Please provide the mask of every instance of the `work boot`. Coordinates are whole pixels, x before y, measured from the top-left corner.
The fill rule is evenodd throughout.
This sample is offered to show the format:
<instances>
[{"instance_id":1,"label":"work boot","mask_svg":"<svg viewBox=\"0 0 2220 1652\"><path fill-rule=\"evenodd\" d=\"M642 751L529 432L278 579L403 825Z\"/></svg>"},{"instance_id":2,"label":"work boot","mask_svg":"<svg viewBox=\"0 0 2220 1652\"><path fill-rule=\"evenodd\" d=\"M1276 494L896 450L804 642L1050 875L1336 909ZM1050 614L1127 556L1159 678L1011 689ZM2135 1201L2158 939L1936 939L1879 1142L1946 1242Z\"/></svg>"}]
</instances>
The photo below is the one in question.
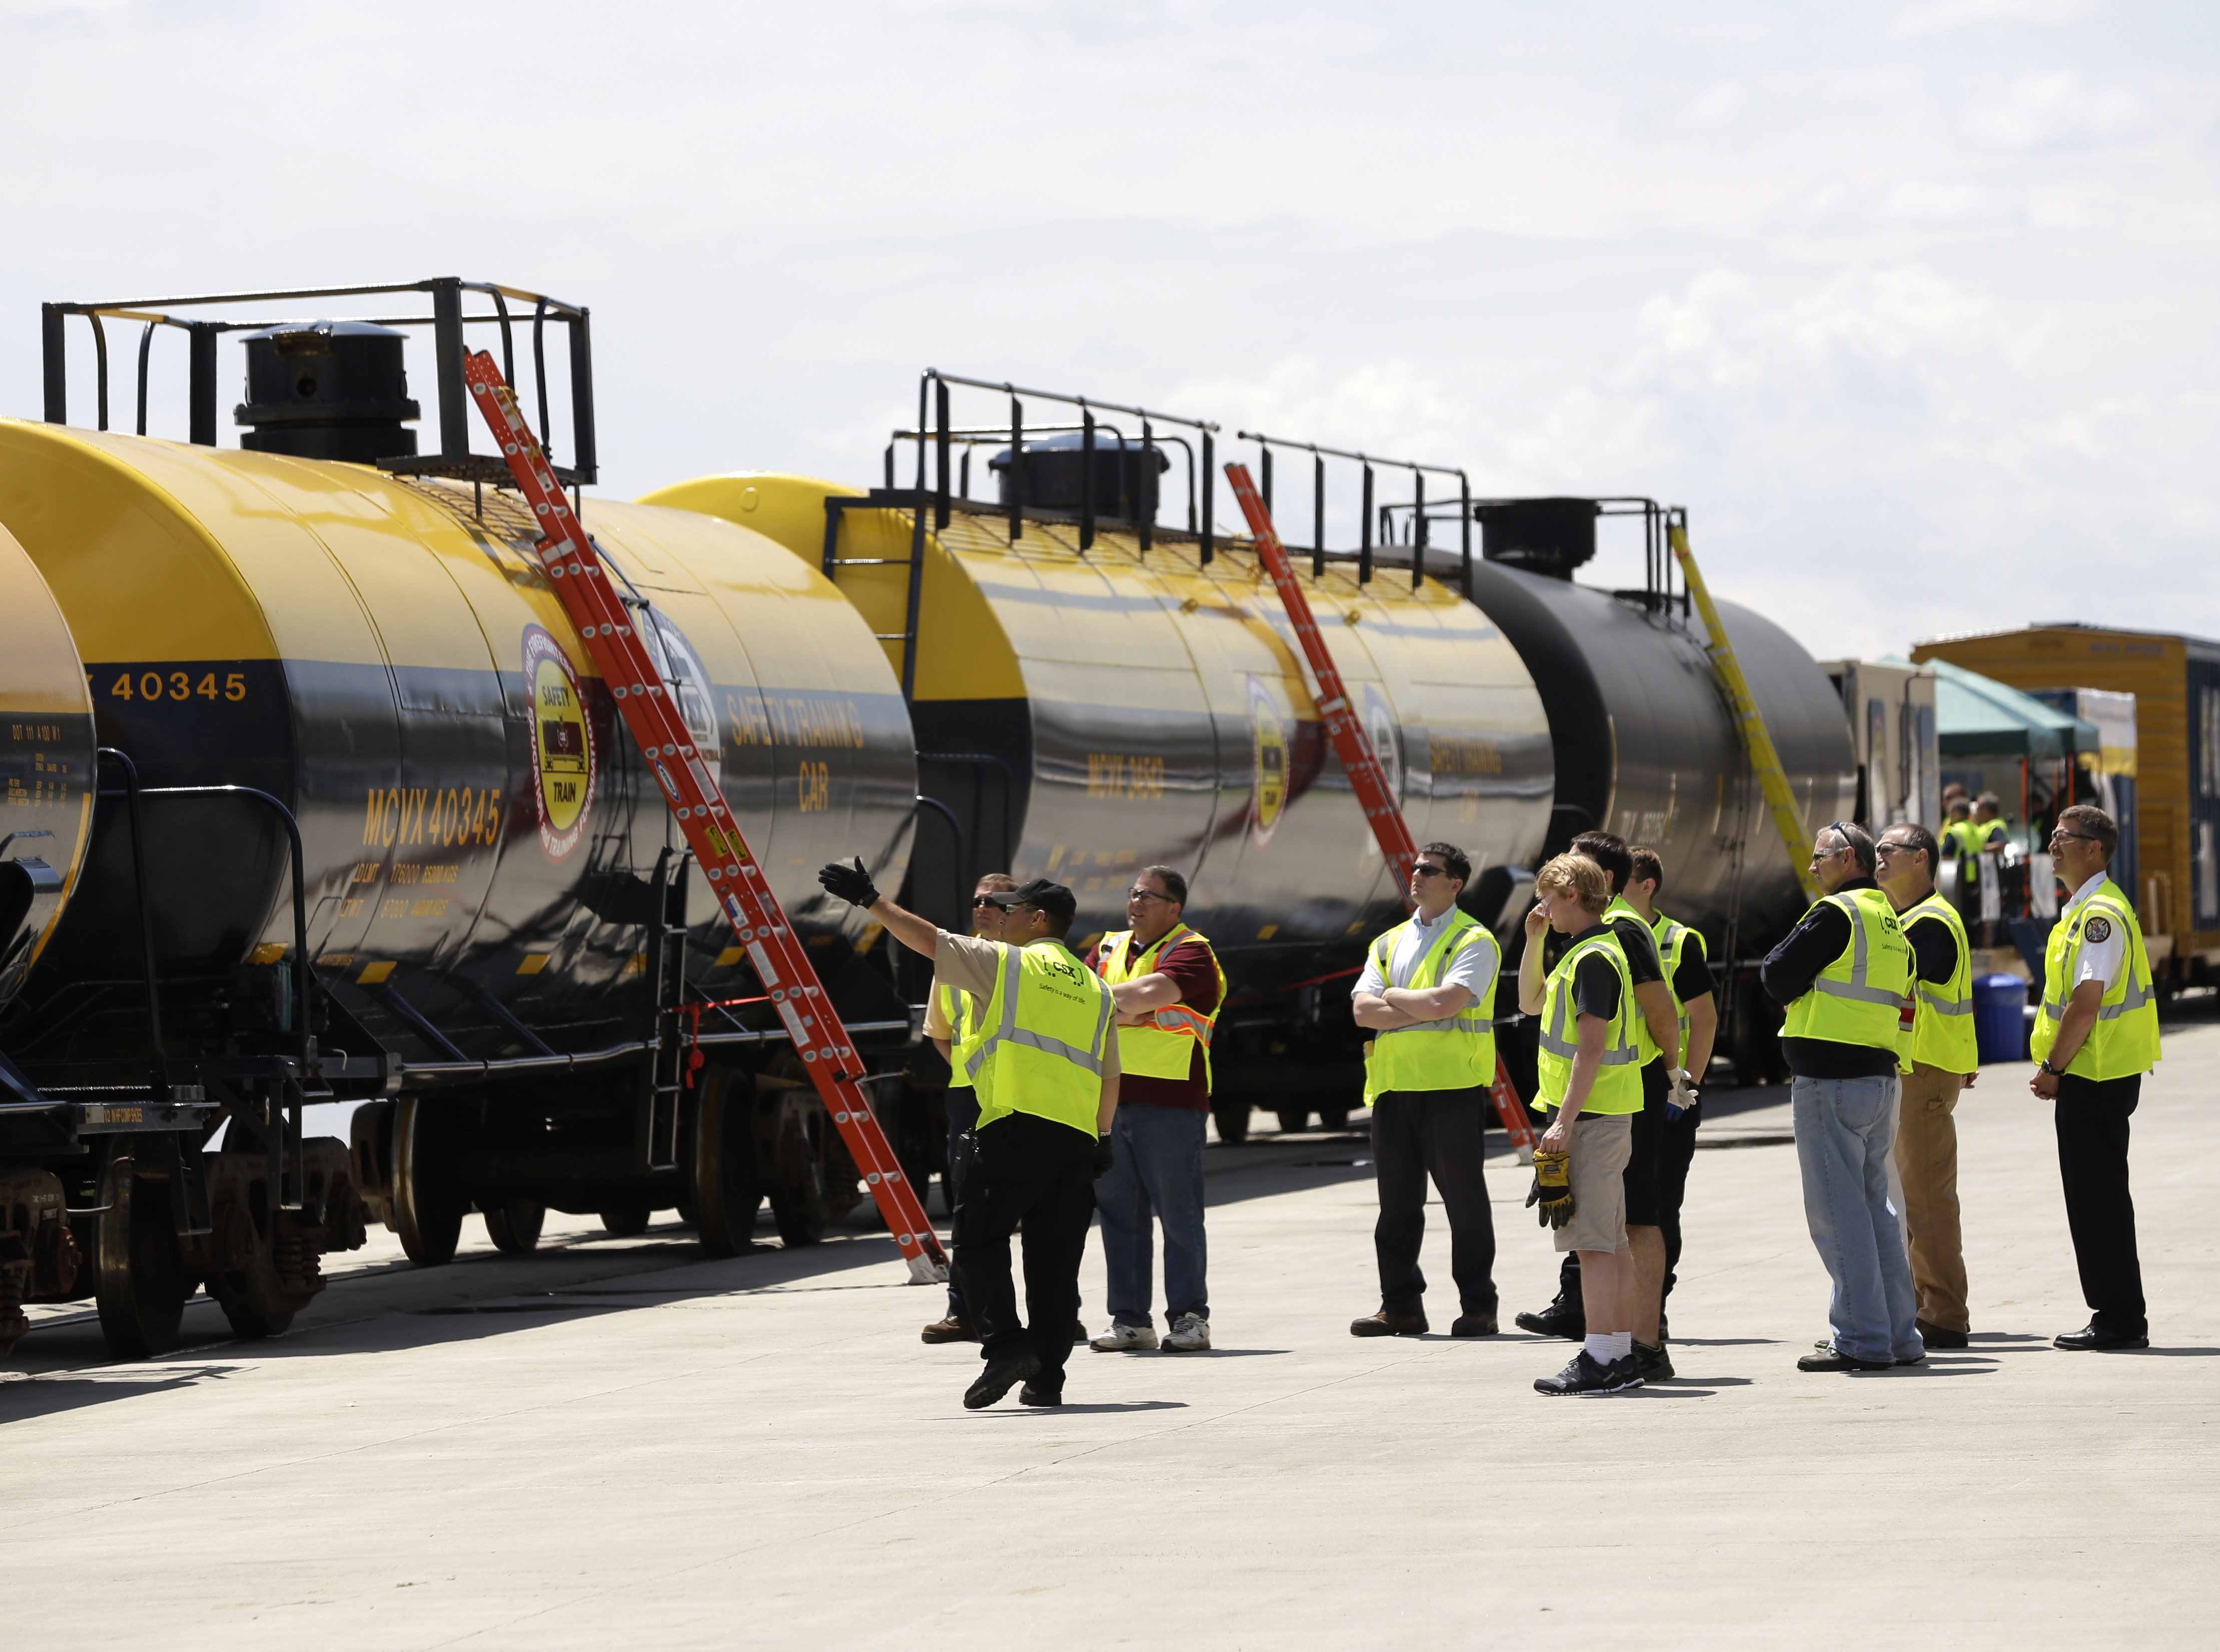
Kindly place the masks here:
<instances>
[{"instance_id":1,"label":"work boot","mask_svg":"<svg viewBox=\"0 0 2220 1652\"><path fill-rule=\"evenodd\" d=\"M1362 1337L1401 1335L1424 1335L1429 1329L1429 1324L1423 1312L1406 1314L1392 1313L1384 1308L1373 1314L1354 1320L1350 1326L1351 1335Z\"/></svg>"},{"instance_id":2,"label":"work boot","mask_svg":"<svg viewBox=\"0 0 2220 1652\"><path fill-rule=\"evenodd\" d=\"M1570 1300L1562 1293L1541 1312L1521 1312L1515 1316L1514 1322L1518 1328L1537 1334L1556 1337L1577 1342L1583 1341L1586 1336L1584 1308L1578 1300Z\"/></svg>"},{"instance_id":3,"label":"work boot","mask_svg":"<svg viewBox=\"0 0 2220 1652\"><path fill-rule=\"evenodd\" d=\"M1476 1312L1462 1312L1453 1323L1450 1335L1455 1338L1475 1338L1496 1336L1500 1330L1498 1316L1493 1310Z\"/></svg>"},{"instance_id":4,"label":"work boot","mask_svg":"<svg viewBox=\"0 0 2220 1652\"><path fill-rule=\"evenodd\" d=\"M1930 1349L1962 1350L1969 1346L1968 1332L1948 1329L1920 1318L1916 1318L1915 1326L1925 1345Z\"/></svg>"},{"instance_id":5,"label":"work boot","mask_svg":"<svg viewBox=\"0 0 2220 1652\"><path fill-rule=\"evenodd\" d=\"M977 1340L976 1333L963 1318L951 1314L923 1328L920 1336L922 1342L932 1344Z\"/></svg>"},{"instance_id":6,"label":"work boot","mask_svg":"<svg viewBox=\"0 0 2220 1652\"><path fill-rule=\"evenodd\" d=\"M968 1409L982 1409L996 1403L1013 1387L1030 1380L1042 1369L1038 1356L1029 1350L988 1361L982 1373L964 1393L963 1405Z\"/></svg>"},{"instance_id":7,"label":"work boot","mask_svg":"<svg viewBox=\"0 0 2220 1652\"><path fill-rule=\"evenodd\" d=\"M1063 1403L1061 1388L1050 1389L1028 1381L1020 1390L1020 1400L1021 1404L1027 1406L1045 1408L1060 1406Z\"/></svg>"}]
</instances>

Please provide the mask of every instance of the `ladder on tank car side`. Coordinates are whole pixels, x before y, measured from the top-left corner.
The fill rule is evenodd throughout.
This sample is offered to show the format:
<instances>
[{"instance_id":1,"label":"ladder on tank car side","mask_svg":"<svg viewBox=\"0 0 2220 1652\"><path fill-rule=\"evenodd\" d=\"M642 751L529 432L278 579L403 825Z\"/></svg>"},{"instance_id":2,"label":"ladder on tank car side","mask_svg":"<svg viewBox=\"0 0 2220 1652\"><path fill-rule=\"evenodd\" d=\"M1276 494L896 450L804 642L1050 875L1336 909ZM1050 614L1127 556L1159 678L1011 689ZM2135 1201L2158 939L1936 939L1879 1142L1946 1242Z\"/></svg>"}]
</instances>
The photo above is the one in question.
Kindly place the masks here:
<instances>
[{"instance_id":1,"label":"ladder on tank car side","mask_svg":"<svg viewBox=\"0 0 2220 1652\"><path fill-rule=\"evenodd\" d=\"M549 581L603 679L760 982L917 1283L946 1279L947 1256L860 1087L864 1075L852 1042L684 725L674 695L642 640L627 599L613 589L605 567L490 352L475 352L465 362L464 377L544 537L534 545Z\"/></svg>"},{"instance_id":2,"label":"ladder on tank car side","mask_svg":"<svg viewBox=\"0 0 2220 1652\"><path fill-rule=\"evenodd\" d=\"M1410 871L1418 852L1402 813L1317 627L1306 596L1245 464L1229 463L1225 471L1250 527L1259 557L1273 581L1317 683L1319 708L1330 738L1406 903ZM1522 1163L1531 1163L1538 1138L1500 1056L1490 1097Z\"/></svg>"}]
</instances>

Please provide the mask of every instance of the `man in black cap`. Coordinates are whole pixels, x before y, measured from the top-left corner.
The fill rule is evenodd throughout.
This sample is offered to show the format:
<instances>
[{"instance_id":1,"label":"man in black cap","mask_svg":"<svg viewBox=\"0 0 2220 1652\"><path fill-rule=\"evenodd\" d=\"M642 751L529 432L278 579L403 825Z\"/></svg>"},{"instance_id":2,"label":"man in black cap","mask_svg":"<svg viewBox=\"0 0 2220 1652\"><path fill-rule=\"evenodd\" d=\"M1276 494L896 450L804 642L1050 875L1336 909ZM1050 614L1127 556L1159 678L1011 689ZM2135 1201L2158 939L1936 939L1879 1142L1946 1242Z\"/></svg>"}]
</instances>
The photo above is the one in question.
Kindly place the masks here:
<instances>
[{"instance_id":1,"label":"man in black cap","mask_svg":"<svg viewBox=\"0 0 2220 1652\"><path fill-rule=\"evenodd\" d=\"M945 986L969 994L979 1007L971 1032L954 1053L976 1090L980 1109L954 1221L954 1268L981 1343L985 1368L963 1397L967 1409L990 1406L1020 1382L1022 1404L1059 1406L1080 1304L1078 1274L1094 1205L1094 1183L1113 1163L1109 1136L1119 1086L1110 988L1071 951L1065 939L1076 911L1070 889L1044 878L987 897L1007 912L1001 942L954 934L907 912L878 893L858 858L852 866L826 865L819 878L828 892L865 909L905 946L935 961L935 991ZM1010 1267L1010 1238L1022 1223L1027 1319L1019 1320Z\"/></svg>"}]
</instances>

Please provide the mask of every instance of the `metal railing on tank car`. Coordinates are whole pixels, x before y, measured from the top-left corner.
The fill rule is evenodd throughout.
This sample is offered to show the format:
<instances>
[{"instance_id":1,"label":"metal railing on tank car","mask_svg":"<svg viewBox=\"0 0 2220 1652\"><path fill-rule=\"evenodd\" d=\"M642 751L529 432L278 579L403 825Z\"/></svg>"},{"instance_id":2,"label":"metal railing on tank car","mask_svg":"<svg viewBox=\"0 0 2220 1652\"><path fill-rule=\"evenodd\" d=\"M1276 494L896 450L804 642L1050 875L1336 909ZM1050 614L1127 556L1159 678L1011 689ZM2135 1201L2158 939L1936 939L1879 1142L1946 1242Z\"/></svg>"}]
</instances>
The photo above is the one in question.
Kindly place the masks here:
<instances>
[{"instance_id":1,"label":"metal railing on tank car","mask_svg":"<svg viewBox=\"0 0 2220 1652\"><path fill-rule=\"evenodd\" d=\"M1471 555L1471 504L1469 479L1464 469L1396 458L1240 430L1238 439L1256 442L1260 448L1259 490L1268 514L1274 508L1275 448L1307 453L1313 457L1313 542L1310 548L1313 579L1322 577L1327 560L1356 558L1359 584L1369 583L1375 571L1375 520L1383 542L1393 544L1392 526L1396 512L1403 512L1416 539L1412 561L1412 586L1414 590L1423 583L1430 517L1425 481L1429 474L1456 478L1458 503L1454 519L1461 523L1459 590L1469 599ZM1356 552L1334 552L1325 545L1326 464L1328 458L1356 462L1361 471L1360 542ZM1400 505L1376 502L1376 471L1379 468L1411 473L1413 499Z\"/></svg>"},{"instance_id":2,"label":"metal railing on tank car","mask_svg":"<svg viewBox=\"0 0 2220 1652\"><path fill-rule=\"evenodd\" d=\"M539 418L536 433L552 455L546 327L551 319L566 328L573 462L555 472L572 489L596 482L598 471L589 309L517 286L446 277L413 282L83 302L50 302L41 305L45 422L68 423L67 319L80 315L89 321L96 358L96 429L109 429L109 368L106 322L142 324L137 355L135 434L147 435L151 350L157 328L175 328L188 340L188 440L196 446L218 446L217 342L227 334L301 326L300 318L211 318L174 312L415 293L429 296L430 312L333 318L389 328L429 327L433 334L440 450L433 454L379 455L368 461L397 475L436 476L500 488L512 485L504 459L470 450L474 422L463 374L467 327L498 327L505 372L515 381L516 331L528 320ZM482 295L491 302L483 313L465 313L465 294ZM512 312L512 302L530 310ZM396 422L414 422L413 412Z\"/></svg>"}]
</instances>

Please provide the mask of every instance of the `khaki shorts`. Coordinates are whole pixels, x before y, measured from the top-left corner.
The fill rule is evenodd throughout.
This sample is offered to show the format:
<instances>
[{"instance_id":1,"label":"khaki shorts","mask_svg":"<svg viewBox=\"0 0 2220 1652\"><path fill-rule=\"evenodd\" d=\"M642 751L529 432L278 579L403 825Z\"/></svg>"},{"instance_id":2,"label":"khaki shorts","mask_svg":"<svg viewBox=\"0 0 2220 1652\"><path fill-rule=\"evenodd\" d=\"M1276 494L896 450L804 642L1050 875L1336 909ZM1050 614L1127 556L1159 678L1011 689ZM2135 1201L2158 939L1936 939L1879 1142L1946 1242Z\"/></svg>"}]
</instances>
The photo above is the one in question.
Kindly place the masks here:
<instances>
[{"instance_id":1,"label":"khaki shorts","mask_svg":"<svg viewBox=\"0 0 2220 1652\"><path fill-rule=\"evenodd\" d=\"M1568 1169L1569 1182L1575 1206L1570 1223L1553 1233L1555 1246L1558 1252L1573 1250L1615 1251L1626 1246L1624 1173L1631 1157L1633 1115L1584 1115L1574 1123Z\"/></svg>"}]
</instances>

